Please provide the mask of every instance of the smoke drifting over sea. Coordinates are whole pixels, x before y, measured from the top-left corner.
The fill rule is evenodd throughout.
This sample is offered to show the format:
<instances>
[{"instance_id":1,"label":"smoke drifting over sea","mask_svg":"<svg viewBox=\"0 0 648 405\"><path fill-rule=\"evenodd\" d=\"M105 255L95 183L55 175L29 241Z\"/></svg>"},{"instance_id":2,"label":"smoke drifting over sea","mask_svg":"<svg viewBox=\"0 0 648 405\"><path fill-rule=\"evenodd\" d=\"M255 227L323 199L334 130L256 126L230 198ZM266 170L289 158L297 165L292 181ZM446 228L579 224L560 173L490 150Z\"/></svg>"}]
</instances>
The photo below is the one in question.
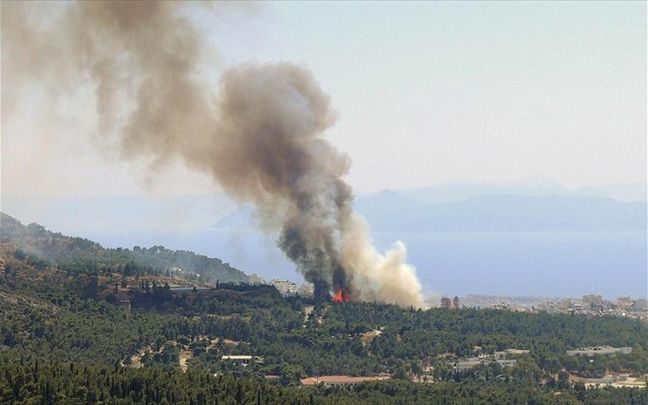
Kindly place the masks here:
<instances>
[{"instance_id":1,"label":"smoke drifting over sea","mask_svg":"<svg viewBox=\"0 0 648 405\"><path fill-rule=\"evenodd\" d=\"M99 132L104 136L117 139L123 159L149 158L152 170L178 158L189 168L206 174L238 201L255 204L262 228L279 232L278 245L295 264L305 278L316 286L316 294L325 295L345 287L352 300L375 301L418 307L424 306L420 284L412 267L406 263L406 249L400 242L383 255L373 247L365 221L352 211L353 192L344 179L351 161L322 137L324 131L336 122L329 100L308 69L290 64L247 64L229 69L221 75L219 89L211 89L201 77L208 48L201 32L192 22L186 7L200 7L204 5L167 2L93 2L73 3L58 7L60 21L42 24L43 12L32 4L2 3L3 89L26 81L42 83L55 97L90 79L95 87ZM215 6L207 5L205 10L212 12Z\"/></svg>"}]
</instances>

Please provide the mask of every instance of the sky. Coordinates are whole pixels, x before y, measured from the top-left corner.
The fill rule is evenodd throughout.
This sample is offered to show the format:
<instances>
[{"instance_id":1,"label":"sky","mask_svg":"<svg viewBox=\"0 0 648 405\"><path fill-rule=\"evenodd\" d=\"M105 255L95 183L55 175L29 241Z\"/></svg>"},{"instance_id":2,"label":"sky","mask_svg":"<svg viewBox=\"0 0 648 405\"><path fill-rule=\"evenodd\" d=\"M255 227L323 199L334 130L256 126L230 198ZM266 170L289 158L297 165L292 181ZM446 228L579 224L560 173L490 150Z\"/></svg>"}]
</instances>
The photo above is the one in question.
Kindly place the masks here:
<instances>
[{"instance_id":1,"label":"sky","mask_svg":"<svg viewBox=\"0 0 648 405\"><path fill-rule=\"evenodd\" d=\"M264 62L290 61L309 68L331 98L339 119L325 136L354 161L347 180L359 192L410 188L451 181L509 182L532 178L550 179L570 187L615 183L646 182L646 2L561 2L464 2L392 3L276 2L190 11L190 16L203 28L215 50L204 67L208 74L207 86L218 86L218 75L228 67L249 61ZM17 105L2 105L1 193L53 197L78 197L108 195L138 195L171 196L214 191L211 181L174 163L153 174L144 169L144 163L119 161L114 151L97 140L93 89L82 89L52 105L37 86L27 87L26 95ZM2 80L3 93L13 85Z\"/></svg>"}]
</instances>

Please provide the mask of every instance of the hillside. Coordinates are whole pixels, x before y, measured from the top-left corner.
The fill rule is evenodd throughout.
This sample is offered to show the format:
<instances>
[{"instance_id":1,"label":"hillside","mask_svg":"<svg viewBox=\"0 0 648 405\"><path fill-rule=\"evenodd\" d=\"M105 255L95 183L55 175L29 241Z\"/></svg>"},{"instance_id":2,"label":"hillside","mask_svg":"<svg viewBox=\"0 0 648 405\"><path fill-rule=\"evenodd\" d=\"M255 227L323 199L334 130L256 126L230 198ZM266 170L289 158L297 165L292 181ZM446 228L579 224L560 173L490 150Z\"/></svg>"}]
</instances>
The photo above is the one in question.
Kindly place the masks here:
<instances>
[{"instance_id":1,"label":"hillside","mask_svg":"<svg viewBox=\"0 0 648 405\"><path fill-rule=\"evenodd\" d=\"M0 401L4 403L91 403L124 401L128 403L246 403L388 404L407 397L407 403L453 403L462 398L489 396L495 404L514 397L515 403L552 403L557 394L568 404L591 403L609 404L642 403L648 394L645 388L610 388L585 391L584 386L569 379L601 378L608 373L623 374L640 386L648 369L647 325L623 318L467 309L414 310L370 303L335 304L296 297L284 298L273 287L221 283L217 288L175 291L166 286L174 278L140 272L130 276L104 269L123 269L123 256L105 254L100 246L89 241L72 239L32 226L24 227L7 216L2 238L11 236L17 244L39 241L37 245L64 258L63 245L72 256L93 251L102 256L95 269L89 262L81 273L62 269L58 261L45 262L10 243L0 243L0 369ZM348 376L380 377L383 381L337 387L297 385L304 379L328 375L329 381ZM593 362L582 356L571 357L566 350L599 345L632 348L632 352L599 357Z\"/></svg>"},{"instance_id":2,"label":"hillside","mask_svg":"<svg viewBox=\"0 0 648 405\"><path fill-rule=\"evenodd\" d=\"M32 261L42 266L50 265L68 271L77 273L118 272L127 276L144 272L184 278L197 283L234 282L247 282L247 275L216 258L211 258L188 251L179 250L175 251L167 249L162 246L153 246L147 249L136 246L131 249L118 248L114 249L103 248L100 244L83 238L66 236L52 232L40 225L33 223L26 226L8 215L0 212L0 243L15 245L19 253L28 256Z\"/></svg>"}]
</instances>

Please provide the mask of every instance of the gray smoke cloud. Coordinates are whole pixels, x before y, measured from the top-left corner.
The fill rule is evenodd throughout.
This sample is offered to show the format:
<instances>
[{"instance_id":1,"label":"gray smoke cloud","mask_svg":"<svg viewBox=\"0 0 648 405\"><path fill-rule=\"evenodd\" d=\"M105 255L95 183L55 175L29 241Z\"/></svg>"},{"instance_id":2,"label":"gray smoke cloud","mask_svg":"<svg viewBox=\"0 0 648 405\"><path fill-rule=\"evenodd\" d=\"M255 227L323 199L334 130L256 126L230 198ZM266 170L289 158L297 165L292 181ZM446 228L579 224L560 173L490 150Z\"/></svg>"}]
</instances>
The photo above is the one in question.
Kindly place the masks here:
<instances>
[{"instance_id":1,"label":"gray smoke cloud","mask_svg":"<svg viewBox=\"0 0 648 405\"><path fill-rule=\"evenodd\" d=\"M42 82L56 96L86 80L94 83L99 134L116 139L123 159L149 158L152 170L178 158L188 167L206 174L238 201L252 203L256 208L262 229L279 230L278 245L296 265L307 281L314 282L318 296L345 287L353 300L374 301L419 307L425 306L414 268L406 263L406 251L403 243L397 243L383 255L373 247L366 222L352 210L353 192L344 179L351 161L323 138L324 131L334 124L336 116L330 105L330 100L307 69L287 63L269 64L247 64L231 68L221 75L219 87L214 90L201 79L201 69L209 52L200 30L192 22L186 7L206 7L206 11L217 12L217 5L168 2L72 2L58 8L57 23L42 24L43 5L2 2L3 83L8 73L11 85L27 80Z\"/></svg>"}]
</instances>

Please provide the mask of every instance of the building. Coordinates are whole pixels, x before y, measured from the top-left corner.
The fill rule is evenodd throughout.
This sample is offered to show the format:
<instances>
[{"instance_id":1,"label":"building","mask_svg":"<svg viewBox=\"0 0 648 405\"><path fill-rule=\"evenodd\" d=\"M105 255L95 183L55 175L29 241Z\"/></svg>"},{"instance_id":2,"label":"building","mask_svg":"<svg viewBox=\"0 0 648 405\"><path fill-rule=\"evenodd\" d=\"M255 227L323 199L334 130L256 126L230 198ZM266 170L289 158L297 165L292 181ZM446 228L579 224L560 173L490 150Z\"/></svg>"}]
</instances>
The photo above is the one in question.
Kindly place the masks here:
<instances>
[{"instance_id":1,"label":"building","mask_svg":"<svg viewBox=\"0 0 648 405\"><path fill-rule=\"evenodd\" d=\"M452 301L447 297L442 297L441 300L441 308L447 309L451 309L452 307Z\"/></svg>"},{"instance_id":2,"label":"building","mask_svg":"<svg viewBox=\"0 0 648 405\"><path fill-rule=\"evenodd\" d=\"M261 364L265 361L261 356L245 355L224 355L220 358L224 361L229 361L237 363L243 365L247 365L253 362Z\"/></svg>"},{"instance_id":3,"label":"building","mask_svg":"<svg viewBox=\"0 0 648 405\"><path fill-rule=\"evenodd\" d=\"M313 283L305 282L302 286L298 288L297 292L300 296L307 297L313 297L314 295L314 287Z\"/></svg>"},{"instance_id":4,"label":"building","mask_svg":"<svg viewBox=\"0 0 648 405\"><path fill-rule=\"evenodd\" d=\"M623 296L618 298L616 302L616 306L620 309L628 309L632 308L635 304L635 301L630 298L631 297L625 296Z\"/></svg>"},{"instance_id":5,"label":"building","mask_svg":"<svg viewBox=\"0 0 648 405\"><path fill-rule=\"evenodd\" d=\"M594 347L579 348L574 350L567 350L566 353L570 356L582 355L590 357L594 356L603 355L608 355L617 353L628 354L632 352L632 347L621 347L617 348L609 346L596 346Z\"/></svg>"},{"instance_id":6,"label":"building","mask_svg":"<svg viewBox=\"0 0 648 405\"><path fill-rule=\"evenodd\" d=\"M507 349L503 352L507 354L518 355L525 355L530 353L530 350L522 349Z\"/></svg>"},{"instance_id":7,"label":"building","mask_svg":"<svg viewBox=\"0 0 648 405\"><path fill-rule=\"evenodd\" d=\"M454 309L459 309L460 307L460 300L458 296L455 296L453 300L453 305Z\"/></svg>"},{"instance_id":8,"label":"building","mask_svg":"<svg viewBox=\"0 0 648 405\"><path fill-rule=\"evenodd\" d=\"M249 283L255 285L266 284L266 282L264 278L255 273L252 274L248 276Z\"/></svg>"},{"instance_id":9,"label":"building","mask_svg":"<svg viewBox=\"0 0 648 405\"><path fill-rule=\"evenodd\" d=\"M567 311L572 310L574 307L574 305L571 299L562 299L558 304L558 306L559 310L564 312Z\"/></svg>"},{"instance_id":10,"label":"building","mask_svg":"<svg viewBox=\"0 0 648 405\"><path fill-rule=\"evenodd\" d=\"M471 369L478 366L482 363L482 359L475 357L471 357L473 358L469 358L461 360L460 360L454 363L454 367L455 371L461 372L464 371Z\"/></svg>"},{"instance_id":11,"label":"building","mask_svg":"<svg viewBox=\"0 0 648 405\"><path fill-rule=\"evenodd\" d=\"M484 365L492 364L496 363L503 367L514 367L518 361L514 359L496 359L491 356L487 356L483 357L481 356L479 357L473 357L460 360L454 363L454 367L455 371L459 372L463 372L471 369L483 364Z\"/></svg>"},{"instance_id":12,"label":"building","mask_svg":"<svg viewBox=\"0 0 648 405\"><path fill-rule=\"evenodd\" d=\"M594 309L599 309L603 308L603 300L601 295L589 294L591 295L587 295L583 296L582 300L585 308Z\"/></svg>"},{"instance_id":13,"label":"building","mask_svg":"<svg viewBox=\"0 0 648 405\"><path fill-rule=\"evenodd\" d=\"M648 300L639 298L641 299L639 299L635 300L634 305L634 310L637 311L641 311L648 310Z\"/></svg>"},{"instance_id":14,"label":"building","mask_svg":"<svg viewBox=\"0 0 648 405\"><path fill-rule=\"evenodd\" d=\"M305 378L300 381L302 385L311 386L315 385L322 384L326 386L343 385L350 385L373 381L379 381L388 380L392 378L389 376L360 376L356 377L343 375L328 375L326 376L321 376Z\"/></svg>"},{"instance_id":15,"label":"building","mask_svg":"<svg viewBox=\"0 0 648 405\"><path fill-rule=\"evenodd\" d=\"M169 288L170 292L178 294L184 294L207 290L211 289L209 287L205 287L192 285L170 285Z\"/></svg>"},{"instance_id":16,"label":"building","mask_svg":"<svg viewBox=\"0 0 648 405\"><path fill-rule=\"evenodd\" d=\"M274 279L269 283L276 288L281 294L285 296L296 295L298 291L298 286L294 282L287 280L278 280Z\"/></svg>"}]
</instances>

